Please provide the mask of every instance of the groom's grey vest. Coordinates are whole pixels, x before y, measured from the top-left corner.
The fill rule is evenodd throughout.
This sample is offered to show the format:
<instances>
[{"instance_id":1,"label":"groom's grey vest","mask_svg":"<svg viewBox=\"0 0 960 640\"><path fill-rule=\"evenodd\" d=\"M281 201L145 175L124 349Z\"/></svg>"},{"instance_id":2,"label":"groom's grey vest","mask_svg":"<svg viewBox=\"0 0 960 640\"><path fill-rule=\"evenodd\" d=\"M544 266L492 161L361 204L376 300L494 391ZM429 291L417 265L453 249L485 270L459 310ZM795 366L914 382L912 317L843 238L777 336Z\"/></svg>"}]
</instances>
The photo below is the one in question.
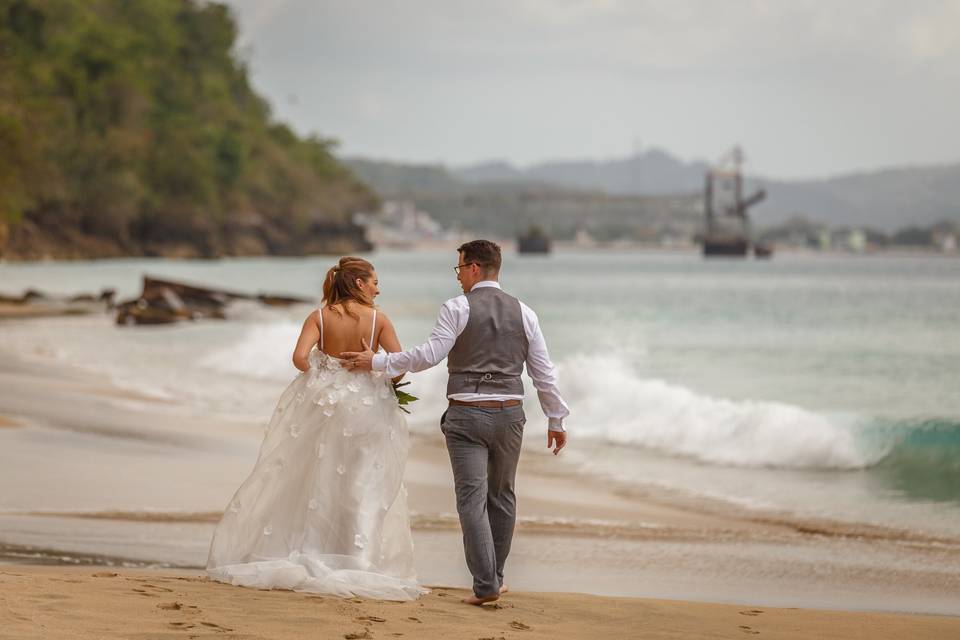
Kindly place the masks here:
<instances>
[{"instance_id":1,"label":"groom's grey vest","mask_svg":"<svg viewBox=\"0 0 960 640\"><path fill-rule=\"evenodd\" d=\"M520 301L495 287L479 287L465 294L469 304L469 317L465 329L458 337L447 358L449 376L446 395L462 393L480 393L504 395L523 395L524 391L521 376L528 349L528 342L524 327Z\"/></svg>"}]
</instances>

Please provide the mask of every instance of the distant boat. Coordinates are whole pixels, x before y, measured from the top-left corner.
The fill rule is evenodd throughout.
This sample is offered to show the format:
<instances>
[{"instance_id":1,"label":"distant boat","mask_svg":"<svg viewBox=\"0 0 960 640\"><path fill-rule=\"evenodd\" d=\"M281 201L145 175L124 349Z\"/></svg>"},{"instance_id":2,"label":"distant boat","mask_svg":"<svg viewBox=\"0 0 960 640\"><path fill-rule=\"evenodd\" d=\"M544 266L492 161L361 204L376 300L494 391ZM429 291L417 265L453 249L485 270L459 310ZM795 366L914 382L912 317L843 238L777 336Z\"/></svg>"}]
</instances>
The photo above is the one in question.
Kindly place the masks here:
<instances>
[{"instance_id":1,"label":"distant boat","mask_svg":"<svg viewBox=\"0 0 960 640\"><path fill-rule=\"evenodd\" d=\"M715 233L707 235L704 239L704 243L703 252L705 256L734 257L745 257L749 252L750 246L746 239L737 235L723 235Z\"/></svg>"},{"instance_id":2,"label":"distant boat","mask_svg":"<svg viewBox=\"0 0 960 640\"><path fill-rule=\"evenodd\" d=\"M526 233L517 237L517 249L520 254L548 254L551 250L551 240L544 230L538 226L534 225L529 228Z\"/></svg>"},{"instance_id":3,"label":"distant boat","mask_svg":"<svg viewBox=\"0 0 960 640\"><path fill-rule=\"evenodd\" d=\"M747 209L763 200L766 194L762 188L744 200L742 193L743 185L741 166L744 160L742 151L739 146L733 149L718 167L712 168L707 172L704 191L705 231L703 238L703 255L709 257L746 257L752 251L756 258L771 258L773 251L772 245L761 243L753 243L751 239L750 223ZM722 200L717 196L717 183L728 190L732 187L733 195Z\"/></svg>"},{"instance_id":4,"label":"distant boat","mask_svg":"<svg viewBox=\"0 0 960 640\"><path fill-rule=\"evenodd\" d=\"M764 259L772 257L773 251L772 245L765 243L753 243L753 250L755 258L759 258Z\"/></svg>"}]
</instances>

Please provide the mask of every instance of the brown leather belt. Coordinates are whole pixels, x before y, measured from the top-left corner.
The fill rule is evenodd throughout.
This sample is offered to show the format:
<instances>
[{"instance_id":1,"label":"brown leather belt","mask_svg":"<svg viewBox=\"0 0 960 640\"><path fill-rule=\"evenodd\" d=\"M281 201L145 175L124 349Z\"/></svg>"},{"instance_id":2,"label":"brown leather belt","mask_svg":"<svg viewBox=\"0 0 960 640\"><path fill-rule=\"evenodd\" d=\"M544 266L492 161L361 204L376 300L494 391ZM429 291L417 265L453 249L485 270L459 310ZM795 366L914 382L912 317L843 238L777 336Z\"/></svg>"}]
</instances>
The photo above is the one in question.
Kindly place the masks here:
<instances>
[{"instance_id":1,"label":"brown leather belt","mask_svg":"<svg viewBox=\"0 0 960 640\"><path fill-rule=\"evenodd\" d=\"M516 399L512 399L501 401L489 400L491 401L464 401L449 399L449 404L452 405L488 408L503 408L515 406L521 404L521 400Z\"/></svg>"}]
</instances>

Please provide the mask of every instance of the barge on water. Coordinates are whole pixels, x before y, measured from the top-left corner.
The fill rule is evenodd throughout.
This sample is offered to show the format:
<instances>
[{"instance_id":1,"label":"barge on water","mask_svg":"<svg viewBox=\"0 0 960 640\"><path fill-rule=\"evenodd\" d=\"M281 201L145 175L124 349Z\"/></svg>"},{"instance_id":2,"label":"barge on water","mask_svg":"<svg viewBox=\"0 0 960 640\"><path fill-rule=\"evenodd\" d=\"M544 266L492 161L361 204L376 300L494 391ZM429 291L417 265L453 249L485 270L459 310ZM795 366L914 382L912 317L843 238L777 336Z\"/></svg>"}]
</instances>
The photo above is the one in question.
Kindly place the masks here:
<instances>
[{"instance_id":1,"label":"barge on water","mask_svg":"<svg viewBox=\"0 0 960 640\"><path fill-rule=\"evenodd\" d=\"M529 228L525 233L517 237L517 251L521 254L548 254L551 250L551 239L541 227L534 225Z\"/></svg>"}]
</instances>

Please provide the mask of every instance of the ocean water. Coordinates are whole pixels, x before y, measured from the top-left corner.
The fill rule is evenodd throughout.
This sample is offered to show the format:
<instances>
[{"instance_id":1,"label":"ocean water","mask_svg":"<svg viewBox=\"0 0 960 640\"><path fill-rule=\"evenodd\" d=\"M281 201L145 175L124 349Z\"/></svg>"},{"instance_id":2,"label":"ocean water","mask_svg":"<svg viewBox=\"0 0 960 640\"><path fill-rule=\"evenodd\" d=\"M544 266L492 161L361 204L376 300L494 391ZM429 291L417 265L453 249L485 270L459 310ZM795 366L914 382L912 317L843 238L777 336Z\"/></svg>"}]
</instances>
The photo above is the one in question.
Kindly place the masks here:
<instances>
[{"instance_id":1,"label":"ocean water","mask_svg":"<svg viewBox=\"0 0 960 640\"><path fill-rule=\"evenodd\" d=\"M561 369L561 390L573 410L567 424L571 442L560 458L564 472L613 479L642 490L719 499L741 507L899 527L933 534L960 535L960 260L939 257L825 256L777 256L773 261L706 261L694 254L572 252L532 258L506 255L501 283L537 311L552 355ZM116 327L109 316L42 319L0 323L0 348L39 362L69 364L109 374L118 384L194 406L199 411L266 420L282 390L295 374L289 356L308 308L268 309L244 302L231 309L230 320L137 328ZM134 259L62 263L0 264L0 293L17 294L28 286L55 293L74 293L115 286L123 298L137 294L143 273L235 289L317 296L330 258L254 258L208 262ZM394 321L404 346L413 346L428 335L440 303L459 293L453 252L380 252L368 256L377 267L382 293L377 303ZM435 433L443 405L444 369L412 375L410 391L421 397L409 419L414 432ZM526 444L531 455L543 454L545 421L528 382Z\"/></svg>"}]
</instances>

